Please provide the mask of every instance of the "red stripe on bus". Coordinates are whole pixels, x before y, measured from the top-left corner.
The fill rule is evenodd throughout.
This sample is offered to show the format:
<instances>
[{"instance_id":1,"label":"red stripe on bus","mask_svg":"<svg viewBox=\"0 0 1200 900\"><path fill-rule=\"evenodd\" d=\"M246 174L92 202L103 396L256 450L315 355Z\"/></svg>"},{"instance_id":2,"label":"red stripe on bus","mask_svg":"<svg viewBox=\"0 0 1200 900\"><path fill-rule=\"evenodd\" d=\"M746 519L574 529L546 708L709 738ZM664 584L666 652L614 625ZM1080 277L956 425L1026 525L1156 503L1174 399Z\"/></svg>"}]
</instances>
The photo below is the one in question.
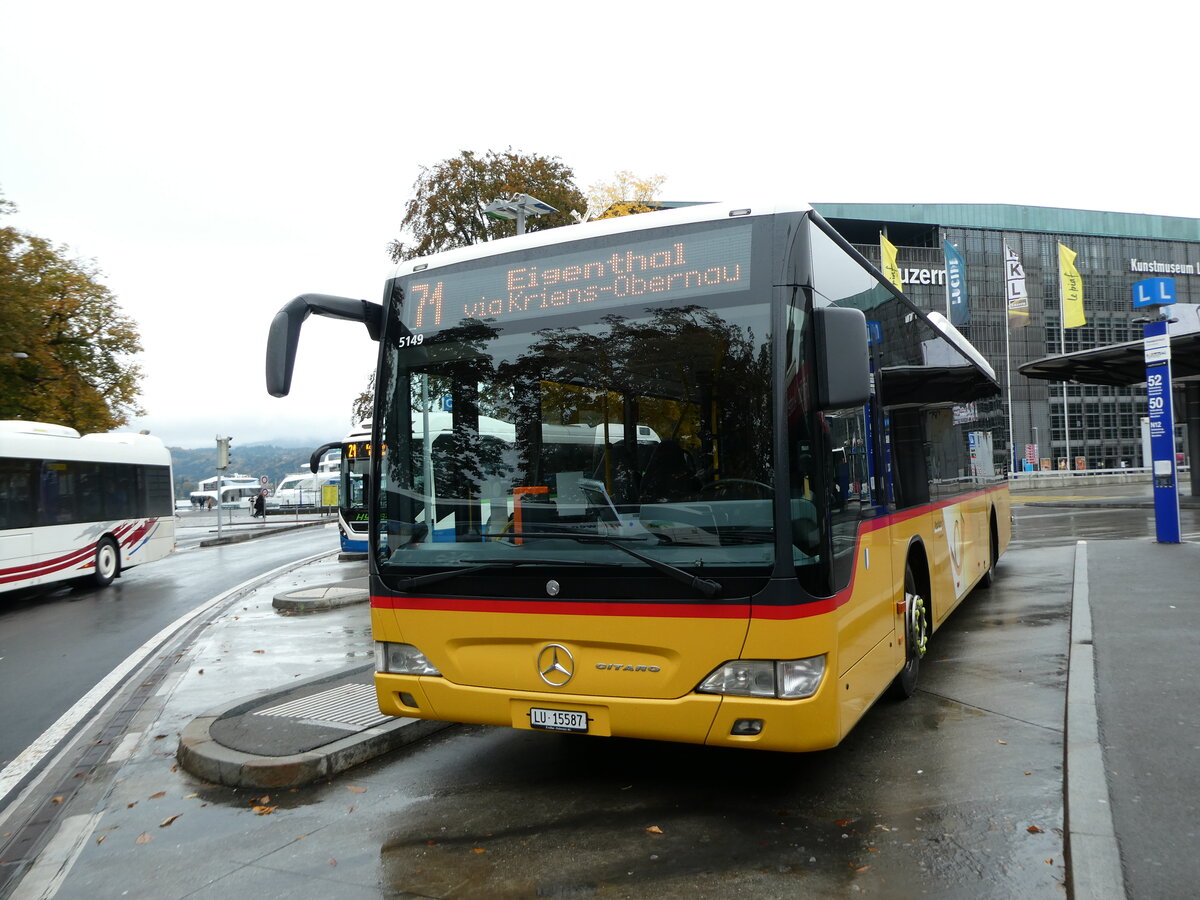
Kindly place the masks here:
<instances>
[{"instance_id":1,"label":"red stripe on bus","mask_svg":"<svg viewBox=\"0 0 1200 900\"><path fill-rule=\"evenodd\" d=\"M78 565L82 568L91 568L98 542L94 542L51 559L0 569L0 583L9 583L57 573ZM113 529L111 533L121 546L131 546L147 534L158 521L157 517L139 522L123 522Z\"/></svg>"}]
</instances>

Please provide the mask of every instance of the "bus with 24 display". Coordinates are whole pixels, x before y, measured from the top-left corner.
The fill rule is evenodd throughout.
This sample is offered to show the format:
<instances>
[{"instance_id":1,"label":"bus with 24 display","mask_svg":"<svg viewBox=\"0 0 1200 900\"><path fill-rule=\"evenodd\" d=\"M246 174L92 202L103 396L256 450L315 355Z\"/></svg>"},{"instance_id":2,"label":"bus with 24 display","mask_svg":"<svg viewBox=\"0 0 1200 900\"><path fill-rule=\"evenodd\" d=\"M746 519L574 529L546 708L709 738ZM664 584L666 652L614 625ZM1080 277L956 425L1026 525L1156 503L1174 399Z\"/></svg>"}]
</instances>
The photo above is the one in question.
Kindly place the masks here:
<instances>
[{"instance_id":1,"label":"bus with 24 display","mask_svg":"<svg viewBox=\"0 0 1200 900\"><path fill-rule=\"evenodd\" d=\"M944 317L914 305L813 209L803 206L744 207L710 204L546 230L403 262L386 284L382 303L322 295L298 296L277 313L268 341L267 384L273 396L288 393L302 320L312 313L361 322L379 346L372 440L367 533L378 705L392 715L573 733L796 751L834 747L882 695L910 696L931 635L976 585L988 585L1011 531L1007 483L987 466L972 466L970 424L955 409L1000 393L993 369ZM448 418L444 428L426 425L435 412Z\"/></svg>"}]
</instances>

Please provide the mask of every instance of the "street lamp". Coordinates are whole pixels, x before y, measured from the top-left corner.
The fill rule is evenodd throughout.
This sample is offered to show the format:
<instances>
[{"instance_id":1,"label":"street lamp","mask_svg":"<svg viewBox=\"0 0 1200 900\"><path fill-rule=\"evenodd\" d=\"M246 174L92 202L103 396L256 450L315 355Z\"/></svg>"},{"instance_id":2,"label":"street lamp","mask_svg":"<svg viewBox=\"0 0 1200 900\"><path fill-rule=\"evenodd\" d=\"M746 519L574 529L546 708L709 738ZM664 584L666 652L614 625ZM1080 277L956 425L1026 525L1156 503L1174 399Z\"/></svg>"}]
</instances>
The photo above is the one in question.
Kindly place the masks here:
<instances>
[{"instance_id":1,"label":"street lamp","mask_svg":"<svg viewBox=\"0 0 1200 900\"><path fill-rule=\"evenodd\" d=\"M527 217L548 214L558 212L556 208L525 193L515 193L509 199L502 198L494 200L484 207L483 212L490 217L507 220L515 219L517 223L517 235L525 234L525 222Z\"/></svg>"}]
</instances>

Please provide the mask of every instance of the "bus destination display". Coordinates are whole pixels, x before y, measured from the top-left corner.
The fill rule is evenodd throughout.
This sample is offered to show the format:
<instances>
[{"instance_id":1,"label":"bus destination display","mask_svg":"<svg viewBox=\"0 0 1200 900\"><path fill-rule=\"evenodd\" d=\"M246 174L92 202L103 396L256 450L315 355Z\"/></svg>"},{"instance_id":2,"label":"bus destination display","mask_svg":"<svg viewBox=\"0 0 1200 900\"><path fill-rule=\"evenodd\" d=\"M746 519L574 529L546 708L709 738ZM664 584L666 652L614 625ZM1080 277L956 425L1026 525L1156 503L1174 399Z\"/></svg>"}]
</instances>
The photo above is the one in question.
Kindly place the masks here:
<instances>
[{"instance_id":1,"label":"bus destination display","mask_svg":"<svg viewBox=\"0 0 1200 900\"><path fill-rule=\"evenodd\" d=\"M600 316L609 309L638 303L683 299L708 294L749 289L751 271L751 224L632 242L499 265L414 277L406 286L402 320L414 335L435 331L471 320L487 320L498 323L594 307Z\"/></svg>"}]
</instances>

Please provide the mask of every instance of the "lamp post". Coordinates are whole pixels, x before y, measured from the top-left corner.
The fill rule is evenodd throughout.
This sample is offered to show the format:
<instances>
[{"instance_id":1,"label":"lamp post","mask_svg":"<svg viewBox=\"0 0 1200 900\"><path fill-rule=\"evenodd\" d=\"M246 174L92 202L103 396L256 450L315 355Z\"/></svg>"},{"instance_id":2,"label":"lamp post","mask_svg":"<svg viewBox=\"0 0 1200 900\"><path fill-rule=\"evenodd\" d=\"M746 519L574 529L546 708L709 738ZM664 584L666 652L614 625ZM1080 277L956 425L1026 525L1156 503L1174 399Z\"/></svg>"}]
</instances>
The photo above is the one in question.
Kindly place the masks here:
<instances>
[{"instance_id":1,"label":"lamp post","mask_svg":"<svg viewBox=\"0 0 1200 900\"><path fill-rule=\"evenodd\" d=\"M525 193L515 193L509 198L501 198L491 201L482 211L490 217L507 220L516 220L517 234L521 235L525 233L525 223L527 217L548 214L558 212L556 208Z\"/></svg>"}]
</instances>

